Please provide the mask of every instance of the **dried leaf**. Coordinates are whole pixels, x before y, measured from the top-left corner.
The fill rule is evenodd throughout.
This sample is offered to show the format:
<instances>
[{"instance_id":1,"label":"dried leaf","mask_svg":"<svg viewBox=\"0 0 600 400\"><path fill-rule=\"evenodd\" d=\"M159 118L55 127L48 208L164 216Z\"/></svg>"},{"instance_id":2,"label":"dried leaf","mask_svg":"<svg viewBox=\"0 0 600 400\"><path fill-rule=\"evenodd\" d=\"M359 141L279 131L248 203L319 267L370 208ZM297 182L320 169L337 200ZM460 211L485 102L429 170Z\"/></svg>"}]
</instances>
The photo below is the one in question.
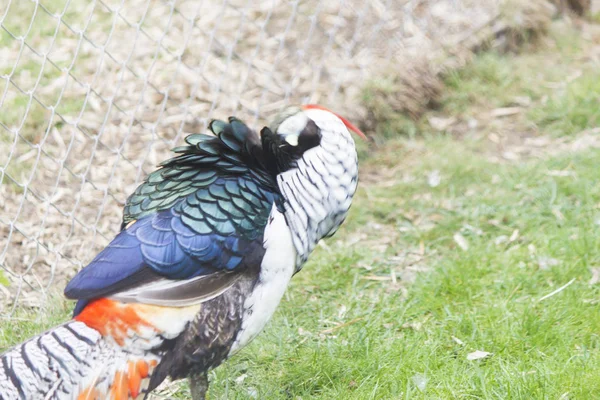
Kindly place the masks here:
<instances>
[{"instance_id":1,"label":"dried leaf","mask_svg":"<svg viewBox=\"0 0 600 400\"><path fill-rule=\"evenodd\" d=\"M538 258L538 265L540 269L545 270L558 265L560 264L560 261L551 257L541 256L539 257Z\"/></svg>"},{"instance_id":2,"label":"dried leaf","mask_svg":"<svg viewBox=\"0 0 600 400\"><path fill-rule=\"evenodd\" d=\"M344 323L337 324L336 326L323 330L318 334L322 335L329 334L337 330L354 324L358 322L363 320L365 318L359 317Z\"/></svg>"},{"instance_id":3,"label":"dried leaf","mask_svg":"<svg viewBox=\"0 0 600 400\"><path fill-rule=\"evenodd\" d=\"M417 373L412 378L412 380L417 389L422 392L425 391L427 385L428 379L425 374Z\"/></svg>"},{"instance_id":4,"label":"dried leaf","mask_svg":"<svg viewBox=\"0 0 600 400\"><path fill-rule=\"evenodd\" d=\"M392 280L392 276L384 276L372 275L368 275L370 276L365 276L363 279L375 281L390 281Z\"/></svg>"},{"instance_id":5,"label":"dried leaf","mask_svg":"<svg viewBox=\"0 0 600 400\"><path fill-rule=\"evenodd\" d=\"M417 321L418 322L410 322L404 323L401 327L401 328L406 329L411 329L416 331L420 331L422 328L422 323Z\"/></svg>"},{"instance_id":6,"label":"dried leaf","mask_svg":"<svg viewBox=\"0 0 600 400\"><path fill-rule=\"evenodd\" d=\"M499 135L493 132L489 134L488 137L489 140L496 144L500 144L501 143L501 139Z\"/></svg>"},{"instance_id":7,"label":"dried leaf","mask_svg":"<svg viewBox=\"0 0 600 400\"><path fill-rule=\"evenodd\" d=\"M458 120L454 117L446 118L435 117L431 116L433 117L428 117L428 119L430 126L434 129L438 131L444 131L457 121Z\"/></svg>"},{"instance_id":8,"label":"dried leaf","mask_svg":"<svg viewBox=\"0 0 600 400\"><path fill-rule=\"evenodd\" d=\"M485 358L493 354L485 351L483 351L477 350L477 351L470 353L467 356L467 360L473 361L474 360L484 359Z\"/></svg>"},{"instance_id":9,"label":"dried leaf","mask_svg":"<svg viewBox=\"0 0 600 400\"><path fill-rule=\"evenodd\" d=\"M502 157L507 160L512 161L516 161L520 159L520 155L512 151L506 151L502 153Z\"/></svg>"},{"instance_id":10,"label":"dried leaf","mask_svg":"<svg viewBox=\"0 0 600 400\"><path fill-rule=\"evenodd\" d=\"M256 388L252 387L251 387L247 389L247 391L248 397L254 399L258 399L259 397L258 391Z\"/></svg>"},{"instance_id":11,"label":"dried leaf","mask_svg":"<svg viewBox=\"0 0 600 400\"><path fill-rule=\"evenodd\" d=\"M298 330L298 334L301 336L309 336L313 334L309 331L305 330L301 327L299 327Z\"/></svg>"},{"instance_id":12,"label":"dried leaf","mask_svg":"<svg viewBox=\"0 0 600 400\"><path fill-rule=\"evenodd\" d=\"M440 170L433 170L435 171L431 171L428 175L428 183L430 187L436 187L440 184L441 180Z\"/></svg>"},{"instance_id":13,"label":"dried leaf","mask_svg":"<svg viewBox=\"0 0 600 400\"><path fill-rule=\"evenodd\" d=\"M557 219L557 220L561 222L565 220L565 218L561 211L557 208L555 207L551 209L553 214Z\"/></svg>"},{"instance_id":14,"label":"dried leaf","mask_svg":"<svg viewBox=\"0 0 600 400\"><path fill-rule=\"evenodd\" d=\"M517 114L521 112L521 108L519 107L507 107L505 108L499 108L492 110L491 115L493 118L509 116Z\"/></svg>"},{"instance_id":15,"label":"dried leaf","mask_svg":"<svg viewBox=\"0 0 600 400\"><path fill-rule=\"evenodd\" d=\"M574 176L577 174L576 173L572 171L562 170L550 170L546 172L547 175L557 177L563 177Z\"/></svg>"},{"instance_id":16,"label":"dried leaf","mask_svg":"<svg viewBox=\"0 0 600 400\"><path fill-rule=\"evenodd\" d=\"M495 244L498 245L506 243L509 239L508 236L504 235L502 235L497 237L496 237L494 241Z\"/></svg>"},{"instance_id":17,"label":"dried leaf","mask_svg":"<svg viewBox=\"0 0 600 400\"><path fill-rule=\"evenodd\" d=\"M462 346L463 344L464 346L464 342L458 338L454 336L450 337L458 344Z\"/></svg>"},{"instance_id":18,"label":"dried leaf","mask_svg":"<svg viewBox=\"0 0 600 400\"><path fill-rule=\"evenodd\" d=\"M473 225L468 224L464 224L463 227L464 231L472 232L474 234L478 236L479 236L483 235L483 231L480 228L472 226Z\"/></svg>"},{"instance_id":19,"label":"dried leaf","mask_svg":"<svg viewBox=\"0 0 600 400\"><path fill-rule=\"evenodd\" d=\"M515 97L514 98L514 102L519 105L524 107L528 107L531 103L532 99L528 96L517 96Z\"/></svg>"},{"instance_id":20,"label":"dried leaf","mask_svg":"<svg viewBox=\"0 0 600 400\"><path fill-rule=\"evenodd\" d=\"M453 238L456 243L462 250L467 251L469 247L468 241L466 240L464 236L463 236L458 232L454 234Z\"/></svg>"}]
</instances>

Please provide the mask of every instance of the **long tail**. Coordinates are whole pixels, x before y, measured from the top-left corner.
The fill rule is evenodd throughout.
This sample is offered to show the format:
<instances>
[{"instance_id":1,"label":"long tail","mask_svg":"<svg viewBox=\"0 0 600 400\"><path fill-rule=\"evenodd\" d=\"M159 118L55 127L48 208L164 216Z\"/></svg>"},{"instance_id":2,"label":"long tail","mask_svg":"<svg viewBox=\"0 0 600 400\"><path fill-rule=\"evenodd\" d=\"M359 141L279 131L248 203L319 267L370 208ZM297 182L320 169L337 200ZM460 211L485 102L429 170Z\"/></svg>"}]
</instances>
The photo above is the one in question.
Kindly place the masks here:
<instances>
[{"instance_id":1,"label":"long tail","mask_svg":"<svg viewBox=\"0 0 600 400\"><path fill-rule=\"evenodd\" d=\"M103 299L92 304L74 320L54 328L11 349L0 356L0 400L33 399L121 400L145 398L153 371L160 361L160 355L154 350L169 336L167 330L174 329L173 336L182 330L178 325L185 323L195 310L179 311L175 316L176 324L164 316L169 310L157 307L130 306ZM151 325L147 322L153 319L155 324ZM163 328L170 325L170 329Z\"/></svg>"},{"instance_id":2,"label":"long tail","mask_svg":"<svg viewBox=\"0 0 600 400\"><path fill-rule=\"evenodd\" d=\"M59 399L61 392L65 396L73 393L76 385L88 369L91 349L98 345L101 338L99 333L80 322L73 321L53 329L29 340L3 354L0 359L0 399L27 399L52 397L54 392Z\"/></svg>"}]
</instances>

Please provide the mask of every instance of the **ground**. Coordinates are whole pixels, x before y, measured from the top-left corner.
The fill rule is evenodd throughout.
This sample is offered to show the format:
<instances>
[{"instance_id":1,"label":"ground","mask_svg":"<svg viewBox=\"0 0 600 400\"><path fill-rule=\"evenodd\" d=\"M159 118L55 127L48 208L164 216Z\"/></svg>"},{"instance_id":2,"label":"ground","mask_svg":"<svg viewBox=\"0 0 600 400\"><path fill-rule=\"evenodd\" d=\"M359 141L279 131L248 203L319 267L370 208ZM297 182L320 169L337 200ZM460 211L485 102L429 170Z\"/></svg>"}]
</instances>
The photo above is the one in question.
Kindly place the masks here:
<instances>
[{"instance_id":1,"label":"ground","mask_svg":"<svg viewBox=\"0 0 600 400\"><path fill-rule=\"evenodd\" d=\"M600 246L600 191L597 162L600 157L598 123L600 34L594 25L577 26L557 21L546 39L515 54L482 53L468 67L445 76L446 91L439 107L414 123L413 137L397 135L368 148L361 144L361 180L350 218L335 237L323 243L293 282L271 324L247 349L210 374L212 399L409 399L450 398L513 399L590 399L600 395ZM54 310L39 318L24 314L3 323L0 332L0 348L5 348L66 318L71 305L56 300ZM186 383L167 384L157 398L187 398Z\"/></svg>"}]
</instances>

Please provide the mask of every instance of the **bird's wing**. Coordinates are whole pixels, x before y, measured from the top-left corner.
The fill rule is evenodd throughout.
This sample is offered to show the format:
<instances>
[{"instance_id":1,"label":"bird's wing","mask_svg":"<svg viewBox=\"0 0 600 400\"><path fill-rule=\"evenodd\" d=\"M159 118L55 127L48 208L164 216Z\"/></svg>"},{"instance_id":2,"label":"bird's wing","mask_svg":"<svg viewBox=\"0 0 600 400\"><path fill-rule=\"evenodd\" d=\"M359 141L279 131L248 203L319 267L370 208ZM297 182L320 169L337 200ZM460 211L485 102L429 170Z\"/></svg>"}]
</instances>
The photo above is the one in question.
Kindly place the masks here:
<instances>
[{"instance_id":1,"label":"bird's wing","mask_svg":"<svg viewBox=\"0 0 600 400\"><path fill-rule=\"evenodd\" d=\"M216 120L208 126L215 136L200 134L190 135L185 139L188 145L175 148L173 151L181 154L160 164L160 168L150 174L128 199L124 209L123 223L122 228L133 221L138 220L157 211L169 209L186 196L199 190L211 188L213 183L220 178L227 177L241 178L238 187L234 187L236 182L230 180L228 184L234 195L249 196L252 202L257 191L277 193L278 189L273 177L265 164L261 140L257 134L240 121L231 117L228 123ZM210 192L218 199L228 196L228 192L219 191L221 187L216 187ZM199 201L203 200L200 194Z\"/></svg>"},{"instance_id":2,"label":"bird's wing","mask_svg":"<svg viewBox=\"0 0 600 400\"><path fill-rule=\"evenodd\" d=\"M75 312L80 312L88 301L102 297L160 305L187 305L201 302L218 295L235 283L241 272L260 264L264 251L262 244L263 234L271 209L281 201L271 179L258 164L259 160L253 153L256 149L256 135L238 120L230 119L229 123L217 121L210 125L216 136L196 135L187 138L188 146L176 149L181 155L162 164L162 168L152 173L128 200L125 208L123 229L113 241L70 281L65 290L66 297L80 300Z\"/></svg>"},{"instance_id":3,"label":"bird's wing","mask_svg":"<svg viewBox=\"0 0 600 400\"><path fill-rule=\"evenodd\" d=\"M158 305L183 307L204 302L220 295L232 286L241 277L241 273L228 273L216 272L208 275L204 275L182 280L175 280L164 278L142 285L138 286L122 291L110 296L110 298L125 303L137 303Z\"/></svg>"}]
</instances>

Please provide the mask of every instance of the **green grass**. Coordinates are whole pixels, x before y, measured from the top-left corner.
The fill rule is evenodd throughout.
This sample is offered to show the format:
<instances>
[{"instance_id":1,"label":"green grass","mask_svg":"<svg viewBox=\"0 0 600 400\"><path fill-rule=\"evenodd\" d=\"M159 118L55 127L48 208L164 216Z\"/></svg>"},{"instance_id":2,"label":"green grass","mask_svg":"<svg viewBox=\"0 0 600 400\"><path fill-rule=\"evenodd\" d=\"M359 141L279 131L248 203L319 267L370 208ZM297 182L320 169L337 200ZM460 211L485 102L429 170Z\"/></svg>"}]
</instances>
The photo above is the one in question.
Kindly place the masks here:
<instances>
[{"instance_id":1,"label":"green grass","mask_svg":"<svg viewBox=\"0 0 600 400\"><path fill-rule=\"evenodd\" d=\"M451 139L437 139L419 159L421 164L407 171L415 176L415 181L382 188L375 186L363 187L345 232L330 244L330 254L321 248L294 282L274 322L248 350L215 373L213 391L216 398L248 398L249 389L257 389L260 398L461 398L557 398L568 392L570 398L591 398L600 393L597 377L600 371L598 287L588 285L590 269L600 261L597 201L600 197L595 162L600 155L598 151L499 168ZM422 274L405 293L390 281L379 282L365 279L373 275L389 276L391 267L400 275L403 266L392 257L419 246L422 241L431 272ZM436 189L427 186L426 172L433 166L441 170L442 182ZM357 230L368 234L366 241L349 247L343 242ZM385 252L377 251L377 241L402 230ZM494 353L485 360L467 361L467 354L476 350ZM575 170L577 177L548 177L547 170ZM467 252L458 247L452 237L460 231L470 244ZM427 387L421 392L414 383L417 376L427 377ZM539 300L573 279L573 284L550 298ZM511 236L517 228L520 234L511 244L498 239ZM351 321L330 334L319 335L323 330ZM374 229L362 228L368 220L383 225ZM424 222L420 225L407 222L406 214ZM243 373L248 375L241 385L234 382ZM436 216L434 225L424 223ZM448 158L439 157L444 149ZM347 313L339 318L342 307Z\"/></svg>"},{"instance_id":2,"label":"green grass","mask_svg":"<svg viewBox=\"0 0 600 400\"><path fill-rule=\"evenodd\" d=\"M600 391L599 303L600 286L588 284L591 267L600 264L599 188L596 163L600 153L596 150L513 165L498 166L449 137L429 139L426 151L406 155L408 167L403 172L413 178L385 187L374 184L362 185L351 215L342 232L317 251L300 275L296 276L274 320L252 345L212 374L212 398L247 399L257 392L258 398L349 399L427 398L556 399L568 392L569 398L594 398ZM405 267L394 256L423 247L428 271L420 274L414 283L369 280L373 276L388 277L393 269L400 278ZM40 325L15 321L3 323L0 346L4 348L66 318L66 311L61 306L57 317L45 316ZM427 183L427 173L433 168L440 169L441 184L433 189ZM466 356L477 349L493 353L486 359L470 362ZM453 238L458 231L469 243L468 251L461 250ZM554 177L547 172L561 170L573 171L574 176ZM552 297L541 299L574 278L574 283ZM389 168L385 155L377 159L379 169ZM360 233L366 236L351 247L346 243ZM394 238L383 251L379 245L387 237ZM415 381L426 378L425 389L418 389ZM363 168L374 169L376 160L369 160ZM242 383L235 383L240 376L246 376ZM516 229L520 234L509 241Z\"/></svg>"},{"instance_id":3,"label":"green grass","mask_svg":"<svg viewBox=\"0 0 600 400\"><path fill-rule=\"evenodd\" d=\"M452 115L459 115L466 118L479 118L483 112L497 108L519 106L524 100L532 105L526 109L524 122L535 127L544 133L554 136L572 135L596 126L600 118L600 110L597 105L600 100L600 76L596 63L589 60L586 55L593 46L597 46L597 37L590 40L584 40L578 31L569 26L555 24L545 42L538 45L539 49L529 49L518 55L513 54L503 55L492 52L480 54L466 68L451 72L445 77L446 89L442 101L442 111Z\"/></svg>"},{"instance_id":4,"label":"green grass","mask_svg":"<svg viewBox=\"0 0 600 400\"><path fill-rule=\"evenodd\" d=\"M596 127L600 121L600 109L598 105L600 102L600 73L596 71L589 71L557 93L552 95L546 103L532 110L531 116L537 124L544 127L548 133L555 135L565 135L574 134L584 130Z\"/></svg>"},{"instance_id":5,"label":"green grass","mask_svg":"<svg viewBox=\"0 0 600 400\"><path fill-rule=\"evenodd\" d=\"M600 397L600 284L590 284L591 270L600 264L600 187L597 183L599 150L593 149L502 164L492 161L482 141L431 133L428 129L418 139L395 137L377 149L363 150L362 179L350 217L337 235L318 248L302 272L295 277L277 313L265 331L247 348L211 374L211 399L560 399L588 399ZM516 96L531 96L531 107L519 123L536 124L541 135L553 136L573 133L597 124L592 100L598 89L590 65L576 63L589 44L567 45L566 35L556 35L549 49L509 56L482 54L466 69L448 77L441 112L462 117L479 115L482 110L510 106ZM67 307L60 303L56 311L18 315L22 320L5 320L0 327L0 350L67 318ZM553 49L565 60L540 69L540 61L554 56ZM477 350L489 352L489 357L469 361L468 355ZM439 184L432 187L427 180L433 170L440 174ZM566 80L576 66L583 74L573 82ZM567 82L564 90L544 83ZM177 396L188 398L185 382Z\"/></svg>"},{"instance_id":6,"label":"green grass","mask_svg":"<svg viewBox=\"0 0 600 400\"><path fill-rule=\"evenodd\" d=\"M374 114L370 117L375 121L381 121L375 124L375 140L381 142L394 137L400 134L414 137L418 132L419 127L414 119L395 110L394 106L389 103L389 99L394 97L395 93L402 90L401 84L387 77L377 79L373 79L366 84L361 93L361 102Z\"/></svg>"},{"instance_id":7,"label":"green grass","mask_svg":"<svg viewBox=\"0 0 600 400\"><path fill-rule=\"evenodd\" d=\"M0 285L4 286L8 286L10 283L6 277L4 272L0 270Z\"/></svg>"},{"instance_id":8,"label":"green grass","mask_svg":"<svg viewBox=\"0 0 600 400\"><path fill-rule=\"evenodd\" d=\"M43 308L34 310L21 308L17 311L16 315L9 318L3 316L0 320L0 352L2 352L14 344L19 343L48 329L68 320L72 310L72 305L57 294L51 294Z\"/></svg>"}]
</instances>

